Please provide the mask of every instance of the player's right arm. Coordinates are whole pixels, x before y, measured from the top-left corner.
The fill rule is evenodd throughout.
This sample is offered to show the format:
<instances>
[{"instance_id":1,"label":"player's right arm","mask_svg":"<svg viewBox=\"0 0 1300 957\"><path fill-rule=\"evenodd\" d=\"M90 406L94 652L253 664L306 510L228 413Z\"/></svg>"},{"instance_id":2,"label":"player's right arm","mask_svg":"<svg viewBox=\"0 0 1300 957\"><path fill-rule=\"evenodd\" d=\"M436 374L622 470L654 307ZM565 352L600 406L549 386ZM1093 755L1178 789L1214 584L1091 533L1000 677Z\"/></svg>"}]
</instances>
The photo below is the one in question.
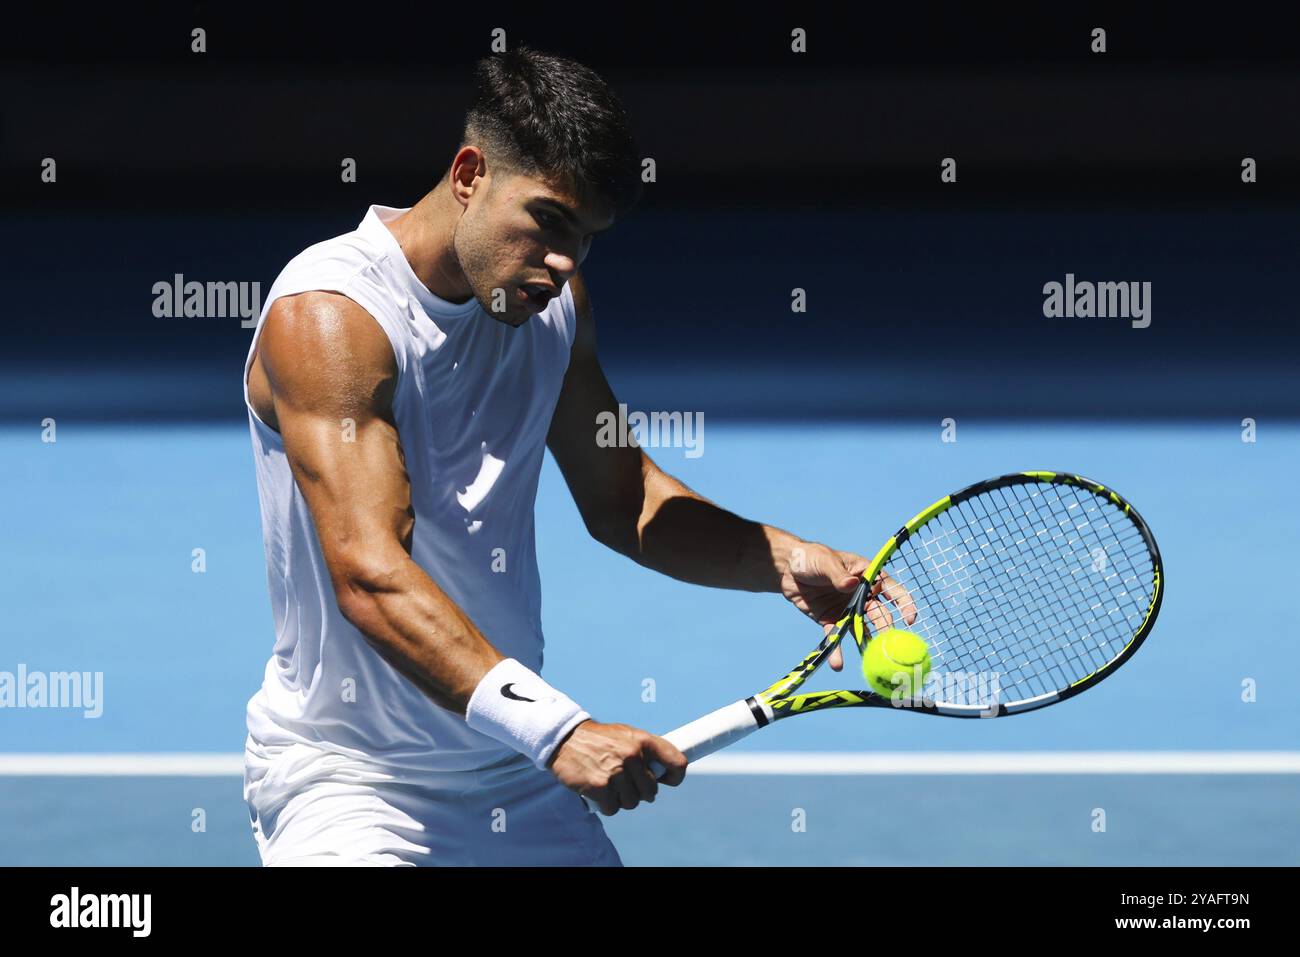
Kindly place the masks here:
<instances>
[{"instance_id":1,"label":"player's right arm","mask_svg":"<svg viewBox=\"0 0 1300 957\"><path fill-rule=\"evenodd\" d=\"M290 470L311 512L339 610L383 657L440 706L465 716L486 674L505 660L462 610L409 556L415 519L403 453L391 409L398 371L390 342L376 321L354 301L336 293L310 292L278 299L272 306L262 331L249 381L250 396L260 417L281 434ZM566 758L555 767L559 746L551 756L552 769L566 786L589 796L608 814L653 798L657 785L645 764L672 746L645 732L622 725L606 725L587 719L568 732L562 743Z\"/></svg>"},{"instance_id":2,"label":"player's right arm","mask_svg":"<svg viewBox=\"0 0 1300 957\"><path fill-rule=\"evenodd\" d=\"M382 655L440 706L462 713L482 675L503 657L409 556L414 521L409 482L390 406L398 374L391 344L375 320L354 301L335 293L313 292L278 299L271 307L256 353L271 400L274 426L280 432L290 468L311 512L340 611Z\"/></svg>"}]
</instances>

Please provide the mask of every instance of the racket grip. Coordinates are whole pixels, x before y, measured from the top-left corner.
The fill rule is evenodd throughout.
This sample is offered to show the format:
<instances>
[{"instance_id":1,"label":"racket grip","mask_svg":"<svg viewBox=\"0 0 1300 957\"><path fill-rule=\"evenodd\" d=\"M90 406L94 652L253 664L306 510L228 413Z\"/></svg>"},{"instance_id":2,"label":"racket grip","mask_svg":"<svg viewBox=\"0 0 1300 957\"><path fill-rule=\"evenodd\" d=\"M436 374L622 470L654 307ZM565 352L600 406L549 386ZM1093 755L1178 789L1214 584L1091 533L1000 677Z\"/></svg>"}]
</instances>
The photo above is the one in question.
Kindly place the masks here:
<instances>
[{"instance_id":1,"label":"racket grip","mask_svg":"<svg viewBox=\"0 0 1300 957\"><path fill-rule=\"evenodd\" d=\"M745 737L760 727L747 698L728 705L678 728L662 736L684 753L690 763L718 751ZM657 761L652 761L649 766L656 779L660 778L667 769ZM596 804L584 796L583 799L589 811L597 814L598 808Z\"/></svg>"}]
</instances>

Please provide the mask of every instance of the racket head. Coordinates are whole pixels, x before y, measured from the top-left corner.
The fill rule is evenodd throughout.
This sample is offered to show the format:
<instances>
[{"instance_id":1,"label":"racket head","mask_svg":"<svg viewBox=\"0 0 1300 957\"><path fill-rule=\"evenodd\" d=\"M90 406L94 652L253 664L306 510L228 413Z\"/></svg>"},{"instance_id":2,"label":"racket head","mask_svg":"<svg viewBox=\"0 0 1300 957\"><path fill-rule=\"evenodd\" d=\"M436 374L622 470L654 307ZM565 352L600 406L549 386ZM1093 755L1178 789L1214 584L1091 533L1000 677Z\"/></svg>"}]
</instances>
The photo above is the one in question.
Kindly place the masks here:
<instances>
[{"instance_id":1,"label":"racket head","mask_svg":"<svg viewBox=\"0 0 1300 957\"><path fill-rule=\"evenodd\" d=\"M776 719L840 706L902 707L922 713L956 717L993 717L1026 712L1065 700L1106 679L1134 654L1154 627L1165 588L1163 565L1155 538L1137 510L1113 489L1073 473L1028 470L978 482L936 502L913 517L881 547L863 574L864 587L856 591L836 629L791 672L756 697ZM896 701L865 690L794 693L840 643L851 637L861 652L871 637L873 620L911 629L929 644L933 668L920 698ZM899 611L877 597L887 578L906 588L917 615L912 624L899 620Z\"/></svg>"}]
</instances>

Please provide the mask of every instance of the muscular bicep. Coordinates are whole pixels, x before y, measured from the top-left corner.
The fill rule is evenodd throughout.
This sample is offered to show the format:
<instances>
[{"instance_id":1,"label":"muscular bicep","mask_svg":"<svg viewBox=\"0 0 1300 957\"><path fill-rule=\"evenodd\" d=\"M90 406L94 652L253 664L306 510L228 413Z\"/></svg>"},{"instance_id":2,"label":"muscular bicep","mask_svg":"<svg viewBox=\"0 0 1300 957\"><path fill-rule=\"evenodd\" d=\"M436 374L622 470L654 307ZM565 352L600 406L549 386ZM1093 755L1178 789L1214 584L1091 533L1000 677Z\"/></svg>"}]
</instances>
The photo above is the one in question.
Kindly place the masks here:
<instances>
[{"instance_id":1,"label":"muscular bicep","mask_svg":"<svg viewBox=\"0 0 1300 957\"><path fill-rule=\"evenodd\" d=\"M548 434L548 443L591 535L621 553L635 548L638 525L644 505L647 478L661 474L643 451L627 442L610 442L619 423L618 404L597 357L593 314L580 273L570 279L578 322L570 363Z\"/></svg>"},{"instance_id":2,"label":"muscular bicep","mask_svg":"<svg viewBox=\"0 0 1300 957\"><path fill-rule=\"evenodd\" d=\"M414 522L408 477L390 406L398 372L390 343L376 321L356 303L338 294L314 292L280 299L272 307L259 341L258 356L269 382L276 420L294 478L306 499L335 588L340 590L362 570L372 571L375 565L394 561L394 547L408 551Z\"/></svg>"}]
</instances>

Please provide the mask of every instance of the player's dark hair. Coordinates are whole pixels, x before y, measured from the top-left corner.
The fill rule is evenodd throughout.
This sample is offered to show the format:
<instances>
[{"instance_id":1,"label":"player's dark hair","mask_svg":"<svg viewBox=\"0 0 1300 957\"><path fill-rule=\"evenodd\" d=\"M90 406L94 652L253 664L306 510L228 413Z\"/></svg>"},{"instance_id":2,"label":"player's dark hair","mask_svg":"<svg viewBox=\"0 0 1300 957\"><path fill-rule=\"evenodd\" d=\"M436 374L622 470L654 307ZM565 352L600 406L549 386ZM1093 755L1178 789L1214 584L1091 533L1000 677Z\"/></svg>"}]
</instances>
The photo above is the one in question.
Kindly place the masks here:
<instances>
[{"instance_id":1,"label":"player's dark hair","mask_svg":"<svg viewBox=\"0 0 1300 957\"><path fill-rule=\"evenodd\" d=\"M616 216L632 209L642 196L640 161L625 108L599 75L581 63L522 47L480 60L475 69L475 95L466 116L461 144L479 146L497 167L509 173L523 173L573 187L580 195L590 188L615 207Z\"/></svg>"}]
</instances>

